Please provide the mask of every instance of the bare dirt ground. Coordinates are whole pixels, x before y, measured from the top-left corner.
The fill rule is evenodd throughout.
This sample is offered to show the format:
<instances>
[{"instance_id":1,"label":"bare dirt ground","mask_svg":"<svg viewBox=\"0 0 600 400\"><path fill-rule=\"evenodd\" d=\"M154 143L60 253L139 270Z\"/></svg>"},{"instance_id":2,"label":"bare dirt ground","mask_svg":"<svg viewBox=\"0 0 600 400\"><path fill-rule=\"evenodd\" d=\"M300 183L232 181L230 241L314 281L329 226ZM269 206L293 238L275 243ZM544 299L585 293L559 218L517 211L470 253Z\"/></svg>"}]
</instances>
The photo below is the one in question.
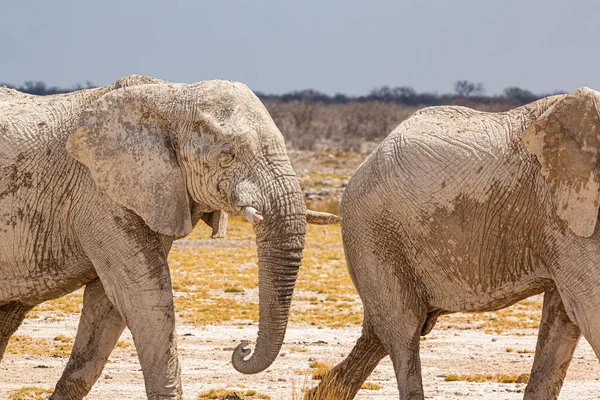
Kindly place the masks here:
<instances>
[{"instance_id":1,"label":"bare dirt ground","mask_svg":"<svg viewBox=\"0 0 600 400\"><path fill-rule=\"evenodd\" d=\"M175 295L175 305L178 318L178 338L185 398L194 400L207 390L228 388L242 394L249 391L267 395L272 399L301 399L303 389L318 384L312 378L314 361L333 364L342 360L350 351L360 334L361 304L346 271L339 226L309 227L303 265L300 271L284 346L279 357L268 370L258 375L246 376L236 372L229 362L233 348L242 340L255 340L257 328L257 279L256 254L251 225L238 218L231 218L227 240L209 240L210 229L201 225L185 239L177 242L169 257ZM528 373L532 365L541 306L541 296L537 296L497 312L442 316L433 331L421 343L422 372L426 399L522 399L525 383L446 381L449 374L472 376L483 374L495 377L501 374L516 376ZM38 393L51 390L62 373L75 336L81 303L81 291L47 303L33 310L10 342L0 368L0 399L22 400L48 397L48 393L27 396L22 389L36 386ZM290 152L308 201L327 209L333 208L347 181L364 156L348 153L341 154ZM143 378L130 334L126 331L111 356L106 368L86 399L145 399ZM582 339L571 366L559 399L600 399L600 365L590 346ZM398 395L392 364L386 357L368 379L371 390L362 389L356 399L395 399Z\"/></svg>"},{"instance_id":2,"label":"bare dirt ground","mask_svg":"<svg viewBox=\"0 0 600 400\"><path fill-rule=\"evenodd\" d=\"M243 391L249 389L269 395L273 399L286 399L301 398L302 389L317 383L310 378L309 360L339 361L348 354L360 332L359 326L342 329L316 328L306 324L293 324L288 331L281 355L267 372L252 376L241 375L232 368L230 361L232 349L242 340L255 337L256 326L230 325L198 328L181 323L178 328L178 342L182 364L184 392L186 399L196 399L199 393L212 389L225 388ZM434 329L429 339L422 342L421 353L426 399L461 399L466 397L484 399L522 399L525 384L480 382L444 381L447 374L520 374L529 372L533 359L533 353L518 354L518 351L535 350L535 330L530 329L509 334L486 334L482 330ZM58 379L67 360L65 356L7 354L0 369L0 398L7 399L12 391L27 386L51 388ZM87 398L96 400L144 398L142 374L133 347L115 349L101 377ZM600 399L600 365L589 345L582 339L570 368L560 399ZM59 335L74 337L78 317L72 315L59 322L45 321L43 317L25 322L17 334L50 340ZM390 360L385 358L367 381L383 386L378 390L361 390L356 399L397 399L397 388ZM127 344L132 342L127 331L122 338Z\"/></svg>"}]
</instances>

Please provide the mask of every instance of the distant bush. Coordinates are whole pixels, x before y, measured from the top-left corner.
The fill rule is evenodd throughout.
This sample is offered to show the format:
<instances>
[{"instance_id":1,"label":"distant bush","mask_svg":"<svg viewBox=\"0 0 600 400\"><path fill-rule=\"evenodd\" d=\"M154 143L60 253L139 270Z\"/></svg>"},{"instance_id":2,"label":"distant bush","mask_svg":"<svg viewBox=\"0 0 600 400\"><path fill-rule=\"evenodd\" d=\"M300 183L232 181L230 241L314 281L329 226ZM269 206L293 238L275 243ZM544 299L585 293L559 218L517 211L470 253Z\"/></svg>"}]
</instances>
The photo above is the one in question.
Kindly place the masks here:
<instances>
[{"instance_id":1,"label":"distant bush","mask_svg":"<svg viewBox=\"0 0 600 400\"><path fill-rule=\"evenodd\" d=\"M317 150L366 151L365 142L379 141L383 138L398 124L419 108L398 104L375 101L334 104L314 103L306 101L299 101L287 102L272 100L264 100L265 105L290 146L298 149Z\"/></svg>"}]
</instances>

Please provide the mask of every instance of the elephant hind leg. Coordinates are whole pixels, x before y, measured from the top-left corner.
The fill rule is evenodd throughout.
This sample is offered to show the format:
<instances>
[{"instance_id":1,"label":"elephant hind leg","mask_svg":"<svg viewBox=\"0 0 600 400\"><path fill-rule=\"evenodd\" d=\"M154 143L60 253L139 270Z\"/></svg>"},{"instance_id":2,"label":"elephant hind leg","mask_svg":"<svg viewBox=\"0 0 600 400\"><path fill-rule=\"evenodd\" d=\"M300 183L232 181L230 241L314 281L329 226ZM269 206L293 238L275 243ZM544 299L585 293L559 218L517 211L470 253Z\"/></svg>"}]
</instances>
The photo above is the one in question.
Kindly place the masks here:
<instances>
[{"instance_id":1,"label":"elephant hind leg","mask_svg":"<svg viewBox=\"0 0 600 400\"><path fill-rule=\"evenodd\" d=\"M12 302L7 304L0 306L0 362L2 358L9 340L12 335L18 328L20 326L26 315L33 307L19 302Z\"/></svg>"},{"instance_id":2,"label":"elephant hind leg","mask_svg":"<svg viewBox=\"0 0 600 400\"><path fill-rule=\"evenodd\" d=\"M535 355L530 380L526 388L524 398L526 400L536 400L557 399L574 352L581 336L581 330L569 318L566 312L557 288L554 288L545 292L541 321Z\"/></svg>"},{"instance_id":3,"label":"elephant hind leg","mask_svg":"<svg viewBox=\"0 0 600 400\"><path fill-rule=\"evenodd\" d=\"M420 350L420 335L426 331L425 324L427 317L426 311L417 308L411 309L408 304L390 304L386 313L380 315L380 319L374 324L376 333L391 359L394 367L399 391L399 398L403 400L420 400L424 399L421 371Z\"/></svg>"},{"instance_id":4,"label":"elephant hind leg","mask_svg":"<svg viewBox=\"0 0 600 400\"><path fill-rule=\"evenodd\" d=\"M339 364L325 374L320 384L305 394L305 400L333 399L340 400L348 400L353 399L363 383L382 359L388 354L374 333L370 325L365 319L361 336L357 341L350 354Z\"/></svg>"}]
</instances>

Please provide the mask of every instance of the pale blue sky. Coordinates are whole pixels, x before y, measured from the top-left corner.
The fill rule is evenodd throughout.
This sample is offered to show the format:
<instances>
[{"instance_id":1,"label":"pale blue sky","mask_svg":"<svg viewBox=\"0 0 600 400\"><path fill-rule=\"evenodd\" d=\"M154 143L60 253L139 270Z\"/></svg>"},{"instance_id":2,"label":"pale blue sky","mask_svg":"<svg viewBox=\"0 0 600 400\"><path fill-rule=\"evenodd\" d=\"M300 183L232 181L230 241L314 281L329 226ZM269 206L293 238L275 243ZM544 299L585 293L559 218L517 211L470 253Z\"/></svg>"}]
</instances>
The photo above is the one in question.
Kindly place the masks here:
<instances>
[{"instance_id":1,"label":"pale blue sky","mask_svg":"<svg viewBox=\"0 0 600 400\"><path fill-rule=\"evenodd\" d=\"M337 0L199 1L169 0L51 1L1 0L0 6L0 82L20 84L27 80L42 80L48 84L68 87L88 80L102 86L130 73L145 74L173 81L188 82L216 78L242 81L255 90L272 93L311 88L328 93L365 94L377 85L411 86L418 91L452 92L455 80L463 79L484 83L487 93L499 93L507 86L520 86L537 93L574 89L584 85L600 90L600 0L459 0L419 1Z\"/></svg>"}]
</instances>

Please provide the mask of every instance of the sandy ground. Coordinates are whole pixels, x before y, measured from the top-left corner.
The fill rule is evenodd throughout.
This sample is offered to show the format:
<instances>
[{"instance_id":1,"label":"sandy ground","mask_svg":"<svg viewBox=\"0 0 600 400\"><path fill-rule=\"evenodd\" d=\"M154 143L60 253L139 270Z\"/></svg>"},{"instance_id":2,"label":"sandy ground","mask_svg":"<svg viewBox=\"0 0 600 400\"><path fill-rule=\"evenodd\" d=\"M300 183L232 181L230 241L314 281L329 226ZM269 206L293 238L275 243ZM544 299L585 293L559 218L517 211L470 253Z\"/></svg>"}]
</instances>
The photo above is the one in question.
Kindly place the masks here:
<instances>
[{"instance_id":1,"label":"sandy ground","mask_svg":"<svg viewBox=\"0 0 600 400\"><path fill-rule=\"evenodd\" d=\"M278 359L266 372L252 376L241 375L231 367L230 358L233 349L241 340L254 338L257 326L241 325L215 326L200 328L183 325L178 326L178 340L183 371L184 398L196 399L199 392L214 388L246 388L270 395L272 399L288 399L299 398L303 388L317 383L310 379L309 360L338 362L349 352L360 333L360 327L340 329L319 329L306 325L293 324L289 329L284 347ZM529 373L534 354L518 354L516 350L534 350L536 338L534 330L515 334L487 334L480 330L434 330L429 338L421 343L421 353L426 399L461 399L466 397L484 399L521 399L525 384L447 382L443 379L447 374L508 373ZM6 399L11 391L26 386L51 387L58 379L67 361L64 357L14 355L6 354L0 369L0 399ZM116 348L101 377L86 399L144 399L142 375L134 348ZM560 399L600 399L600 366L590 346L582 339L570 368ZM17 334L50 339L58 335L75 335L78 315L70 315L62 321L47 322L41 314L37 319L26 320ZM390 359L385 358L367 381L383 385L381 390L361 390L356 399L397 399L397 390ZM131 337L126 330L122 339L131 342ZM506 348L512 348L515 352L507 352ZM300 348L308 350L301 353Z\"/></svg>"}]
</instances>

